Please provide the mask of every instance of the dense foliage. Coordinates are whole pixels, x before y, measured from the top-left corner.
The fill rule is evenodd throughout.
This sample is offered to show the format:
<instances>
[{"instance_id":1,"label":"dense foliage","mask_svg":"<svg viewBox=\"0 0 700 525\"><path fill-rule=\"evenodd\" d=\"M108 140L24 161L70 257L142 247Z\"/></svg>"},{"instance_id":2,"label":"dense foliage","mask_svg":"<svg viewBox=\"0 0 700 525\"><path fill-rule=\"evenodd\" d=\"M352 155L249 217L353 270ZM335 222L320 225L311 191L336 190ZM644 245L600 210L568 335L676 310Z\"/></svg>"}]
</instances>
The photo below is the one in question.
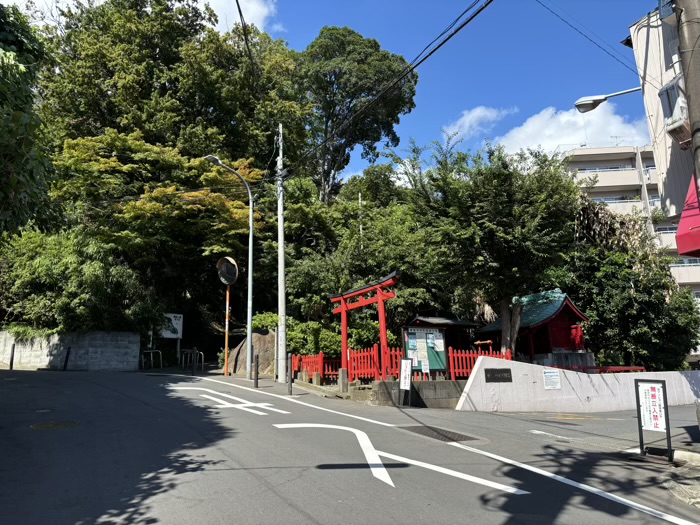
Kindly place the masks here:
<instances>
[{"instance_id":1,"label":"dense foliage","mask_svg":"<svg viewBox=\"0 0 700 525\"><path fill-rule=\"evenodd\" d=\"M161 323L163 311L184 313L192 341L223 330L224 291L213 267L222 254L236 258L241 274L230 298L234 324L244 324L248 221L247 195L236 177L201 158L214 153L248 180L255 195L254 327L271 330L276 324L277 257L276 188L271 183L277 125L283 123L285 164L292 167L285 183L289 351L339 354L339 325L327 297L403 270L396 298L386 303L391 345L398 344L398 329L416 315L454 315L482 322L503 316L502 348L515 348L521 309L518 297L558 286L569 293L590 318L586 341L604 363L642 364L655 369L680 367L684 354L698 343L699 316L691 295L675 286L666 262L633 219L619 219L583 197L560 160L535 150L509 155L496 145L477 152L463 152L453 137L423 147L412 142L400 152L395 126L413 108L417 75L406 74L375 104L367 104L404 71L407 62L349 28L325 27L305 51L297 52L255 28L247 28L252 61L240 25L223 35L214 30L215 14L194 0L110 0L100 3L75 1L38 35L16 8L0 8L1 21L11 30L0 32L0 142L0 232L0 323L16 331L137 330L144 334ZM377 312L370 308L351 313L350 346L365 347L378 342ZM376 164L344 182L339 177L355 147ZM40 203L53 214L51 223L26 224Z\"/></svg>"},{"instance_id":2,"label":"dense foliage","mask_svg":"<svg viewBox=\"0 0 700 525\"><path fill-rule=\"evenodd\" d=\"M28 18L15 6L0 5L0 232L16 230L41 211L46 202L47 181L50 175L50 168L41 139L41 122L34 108L36 83L39 67L46 57L45 47L37 32L30 26Z\"/></svg>"}]
</instances>

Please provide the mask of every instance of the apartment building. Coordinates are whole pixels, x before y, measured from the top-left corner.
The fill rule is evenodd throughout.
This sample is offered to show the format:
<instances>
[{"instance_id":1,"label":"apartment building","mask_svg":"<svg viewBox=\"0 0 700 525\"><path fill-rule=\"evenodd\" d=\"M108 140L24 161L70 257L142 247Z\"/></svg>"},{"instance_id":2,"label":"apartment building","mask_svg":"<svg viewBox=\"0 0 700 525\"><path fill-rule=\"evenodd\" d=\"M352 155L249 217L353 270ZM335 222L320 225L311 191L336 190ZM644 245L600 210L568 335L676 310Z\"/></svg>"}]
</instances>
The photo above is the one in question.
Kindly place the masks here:
<instances>
[{"instance_id":1,"label":"apartment building","mask_svg":"<svg viewBox=\"0 0 700 525\"><path fill-rule=\"evenodd\" d=\"M682 257L678 255L676 241L678 217L671 221L660 196L661 183L655 162L654 148L650 145L639 147L578 148L565 153L570 172L577 181L590 181L585 190L594 201L604 203L613 212L623 214L638 213L650 219L647 226L656 236L660 247L674 260L670 267L671 273L680 285L691 289L700 305L700 258ZM700 348L687 357L690 363L700 362Z\"/></svg>"}]
</instances>

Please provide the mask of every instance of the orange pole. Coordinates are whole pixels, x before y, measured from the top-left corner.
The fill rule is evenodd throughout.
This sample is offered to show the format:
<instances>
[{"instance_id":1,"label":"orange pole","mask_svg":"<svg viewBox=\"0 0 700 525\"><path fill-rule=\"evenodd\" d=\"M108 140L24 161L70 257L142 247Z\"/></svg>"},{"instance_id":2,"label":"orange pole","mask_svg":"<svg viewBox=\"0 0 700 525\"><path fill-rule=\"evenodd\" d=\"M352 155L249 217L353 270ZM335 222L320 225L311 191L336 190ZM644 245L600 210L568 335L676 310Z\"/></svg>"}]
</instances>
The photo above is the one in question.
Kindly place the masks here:
<instances>
[{"instance_id":1,"label":"orange pole","mask_svg":"<svg viewBox=\"0 0 700 525\"><path fill-rule=\"evenodd\" d=\"M228 360L229 354L229 348L228 344L229 338L229 331L230 309L229 305L230 299L230 285L227 285L226 294L226 305L225 336L225 347L224 370L224 376L228 376L229 374Z\"/></svg>"}]
</instances>

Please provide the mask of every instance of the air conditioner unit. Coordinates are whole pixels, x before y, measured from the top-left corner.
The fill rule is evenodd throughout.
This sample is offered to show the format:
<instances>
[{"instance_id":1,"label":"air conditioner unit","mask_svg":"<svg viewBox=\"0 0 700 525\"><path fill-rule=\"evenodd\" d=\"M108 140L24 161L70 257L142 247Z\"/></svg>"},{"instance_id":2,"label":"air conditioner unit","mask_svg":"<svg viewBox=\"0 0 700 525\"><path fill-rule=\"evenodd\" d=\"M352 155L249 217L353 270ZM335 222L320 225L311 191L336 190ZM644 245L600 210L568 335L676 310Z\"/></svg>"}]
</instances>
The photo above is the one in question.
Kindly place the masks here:
<instances>
[{"instance_id":1,"label":"air conditioner unit","mask_svg":"<svg viewBox=\"0 0 700 525\"><path fill-rule=\"evenodd\" d=\"M684 92L684 85L683 76L679 74L659 91L663 111L665 118L664 122L666 131L679 145L683 149L687 149L690 145L692 138L688 113L687 102Z\"/></svg>"},{"instance_id":2,"label":"air conditioner unit","mask_svg":"<svg viewBox=\"0 0 700 525\"><path fill-rule=\"evenodd\" d=\"M687 149L690 145L692 138L688 114L687 103L684 94L680 93L674 108L673 115L669 118L665 119L665 127L667 132L679 145L683 149Z\"/></svg>"}]
</instances>

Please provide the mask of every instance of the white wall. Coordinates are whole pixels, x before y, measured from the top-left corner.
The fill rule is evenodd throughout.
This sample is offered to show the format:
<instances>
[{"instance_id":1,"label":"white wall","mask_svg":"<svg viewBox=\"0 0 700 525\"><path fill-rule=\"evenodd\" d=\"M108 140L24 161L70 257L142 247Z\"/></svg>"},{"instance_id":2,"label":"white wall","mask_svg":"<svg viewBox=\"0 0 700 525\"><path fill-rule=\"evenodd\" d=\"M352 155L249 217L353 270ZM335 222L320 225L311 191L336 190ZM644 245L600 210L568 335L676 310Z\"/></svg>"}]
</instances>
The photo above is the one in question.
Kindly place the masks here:
<instances>
[{"instance_id":1,"label":"white wall","mask_svg":"<svg viewBox=\"0 0 700 525\"><path fill-rule=\"evenodd\" d=\"M691 404L700 396L700 371L597 374L589 374L560 370L561 390L544 390L543 371L548 368L536 365L481 356L478 360L457 405L456 410L491 412L604 412L636 409L634 379L665 379L669 406ZM512 375L513 383L485 383L484 368L510 368Z\"/></svg>"}]
</instances>

